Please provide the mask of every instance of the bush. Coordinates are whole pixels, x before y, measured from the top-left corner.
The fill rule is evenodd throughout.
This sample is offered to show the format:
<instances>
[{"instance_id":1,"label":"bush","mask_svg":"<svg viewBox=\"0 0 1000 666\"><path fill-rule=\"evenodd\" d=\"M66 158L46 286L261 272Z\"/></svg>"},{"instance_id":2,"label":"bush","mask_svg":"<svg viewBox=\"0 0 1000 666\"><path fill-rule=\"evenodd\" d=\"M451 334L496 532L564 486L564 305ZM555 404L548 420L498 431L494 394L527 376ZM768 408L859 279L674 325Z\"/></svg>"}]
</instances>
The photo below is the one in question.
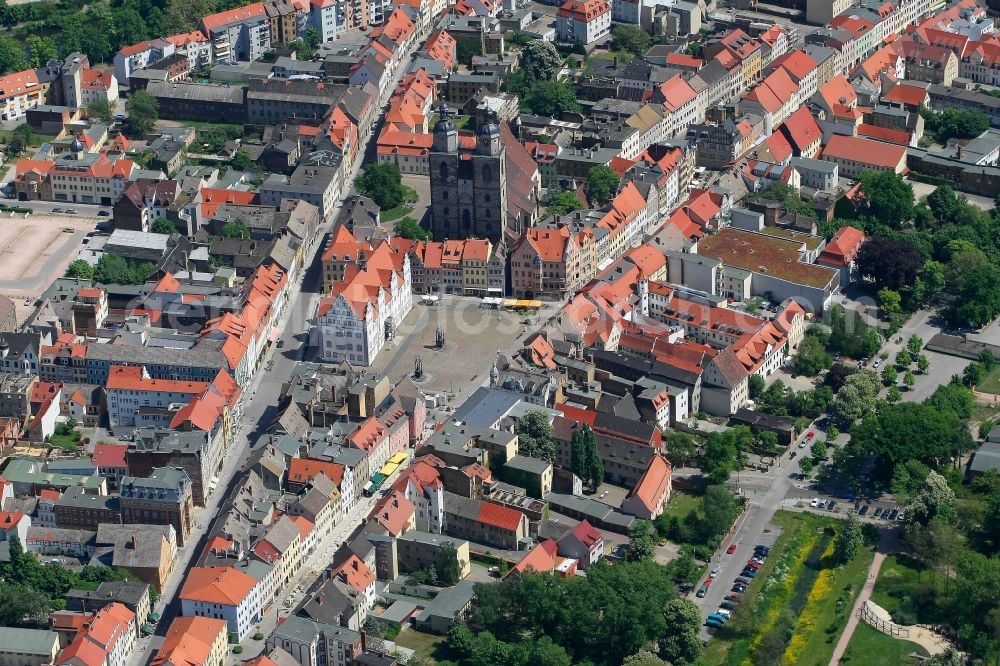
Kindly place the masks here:
<instances>
[{"instance_id":1,"label":"bush","mask_svg":"<svg viewBox=\"0 0 1000 666\"><path fill-rule=\"evenodd\" d=\"M239 645L235 645L237 646L233 647L232 652L234 654L241 654L243 651L243 647Z\"/></svg>"},{"instance_id":2,"label":"bush","mask_svg":"<svg viewBox=\"0 0 1000 666\"><path fill-rule=\"evenodd\" d=\"M253 640L263 640L264 636L263 633L258 631L252 636Z\"/></svg>"}]
</instances>

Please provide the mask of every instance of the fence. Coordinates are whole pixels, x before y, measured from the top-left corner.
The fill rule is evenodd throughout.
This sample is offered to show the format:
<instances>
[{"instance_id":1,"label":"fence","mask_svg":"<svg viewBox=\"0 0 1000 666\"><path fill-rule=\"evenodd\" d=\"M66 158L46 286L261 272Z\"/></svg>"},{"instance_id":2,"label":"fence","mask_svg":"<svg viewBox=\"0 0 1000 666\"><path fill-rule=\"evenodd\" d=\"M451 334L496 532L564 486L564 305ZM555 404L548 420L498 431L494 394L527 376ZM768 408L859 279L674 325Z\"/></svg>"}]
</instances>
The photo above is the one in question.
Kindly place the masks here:
<instances>
[{"instance_id":1,"label":"fence","mask_svg":"<svg viewBox=\"0 0 1000 666\"><path fill-rule=\"evenodd\" d=\"M894 637L905 638L909 638L909 629L900 626L891 621L886 619L873 611L871 602L866 601L860 611L861 618L867 623L881 632Z\"/></svg>"}]
</instances>

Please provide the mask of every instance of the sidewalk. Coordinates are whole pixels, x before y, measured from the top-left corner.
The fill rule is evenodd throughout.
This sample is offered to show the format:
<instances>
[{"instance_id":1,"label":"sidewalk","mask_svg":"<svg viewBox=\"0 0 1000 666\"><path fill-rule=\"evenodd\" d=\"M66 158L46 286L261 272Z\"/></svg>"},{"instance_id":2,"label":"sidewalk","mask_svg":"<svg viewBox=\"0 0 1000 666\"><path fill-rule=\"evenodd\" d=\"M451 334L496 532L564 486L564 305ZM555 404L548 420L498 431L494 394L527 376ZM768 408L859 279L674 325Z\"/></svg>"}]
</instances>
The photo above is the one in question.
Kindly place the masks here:
<instances>
[{"instance_id":1,"label":"sidewalk","mask_svg":"<svg viewBox=\"0 0 1000 666\"><path fill-rule=\"evenodd\" d=\"M880 570L887 554L880 551L875 553L873 561L869 569L868 576L849 616L847 623L831 657L830 666L837 666L844 654L860 619L863 606L869 600Z\"/></svg>"}]
</instances>

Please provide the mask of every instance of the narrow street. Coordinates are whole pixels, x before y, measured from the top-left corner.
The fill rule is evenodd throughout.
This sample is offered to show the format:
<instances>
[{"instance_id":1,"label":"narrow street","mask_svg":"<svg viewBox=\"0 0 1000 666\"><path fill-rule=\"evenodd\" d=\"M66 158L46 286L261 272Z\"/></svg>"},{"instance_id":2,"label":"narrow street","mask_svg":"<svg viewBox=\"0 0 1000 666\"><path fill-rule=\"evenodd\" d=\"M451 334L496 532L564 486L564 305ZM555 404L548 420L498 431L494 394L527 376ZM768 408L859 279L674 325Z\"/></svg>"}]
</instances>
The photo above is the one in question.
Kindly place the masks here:
<instances>
[{"instance_id":1,"label":"narrow street","mask_svg":"<svg viewBox=\"0 0 1000 666\"><path fill-rule=\"evenodd\" d=\"M188 571L194 564L205 546L209 529L219 516L219 510L241 479L249 458L250 446L275 418L282 385L291 375L297 362L312 359L308 356L311 323L321 295L321 268L319 261L326 238L340 213L339 205L325 222L313 247L306 253L298 282L289 287L284 313L278 325L281 333L277 343L269 348L261 360L261 367L244 393L241 428L227 454L215 490L204 507L195 511L195 526L183 548L179 548L176 560L154 609L162 615L153 636L139 639L128 661L128 666L141 666L149 663L160 645L172 620L180 614L179 591ZM354 193L354 179L360 171L369 146L373 146L379 134L389 96L408 69L412 58L408 55L401 63L394 82L380 101L381 112L365 149L358 151L358 159L342 192L341 201ZM334 535L344 538L357 523L368 502L359 500L354 512L340 524ZM331 557L336 546L331 544L325 548L317 548L317 553L322 554L329 550ZM309 572L319 564L310 562L311 566L302 566L302 572ZM268 370L267 361L274 361ZM370 498L372 506L377 498Z\"/></svg>"}]
</instances>

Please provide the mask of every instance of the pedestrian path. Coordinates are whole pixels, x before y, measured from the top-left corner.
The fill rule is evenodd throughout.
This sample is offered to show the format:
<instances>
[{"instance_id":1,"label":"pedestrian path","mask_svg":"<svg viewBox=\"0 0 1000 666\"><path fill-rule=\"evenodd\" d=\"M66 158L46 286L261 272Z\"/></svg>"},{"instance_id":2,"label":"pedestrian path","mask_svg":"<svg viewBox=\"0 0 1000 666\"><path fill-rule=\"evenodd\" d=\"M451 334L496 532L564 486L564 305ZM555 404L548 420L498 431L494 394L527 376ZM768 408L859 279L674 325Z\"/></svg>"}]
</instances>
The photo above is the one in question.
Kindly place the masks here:
<instances>
[{"instance_id":1,"label":"pedestrian path","mask_svg":"<svg viewBox=\"0 0 1000 666\"><path fill-rule=\"evenodd\" d=\"M877 551L869 569L868 576L857 599L841 636L836 646L830 661L830 666L837 666L844 654L856 628L865 604L868 603L880 570L886 556L883 552Z\"/></svg>"}]
</instances>

